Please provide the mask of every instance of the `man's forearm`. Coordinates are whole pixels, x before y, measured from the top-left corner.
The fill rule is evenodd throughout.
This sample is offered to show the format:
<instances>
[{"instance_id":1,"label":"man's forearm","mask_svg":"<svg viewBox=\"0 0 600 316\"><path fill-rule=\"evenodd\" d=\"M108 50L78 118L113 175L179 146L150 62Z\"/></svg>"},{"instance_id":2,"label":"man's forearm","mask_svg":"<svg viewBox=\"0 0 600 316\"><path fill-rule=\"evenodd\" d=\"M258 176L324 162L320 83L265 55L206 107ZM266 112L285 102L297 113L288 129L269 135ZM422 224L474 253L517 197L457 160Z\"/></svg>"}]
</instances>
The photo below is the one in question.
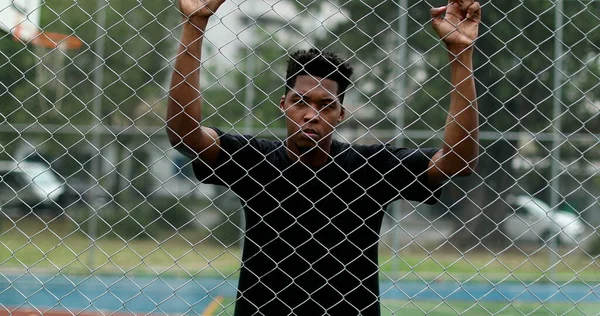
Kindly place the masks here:
<instances>
[{"instance_id":1,"label":"man's forearm","mask_svg":"<svg viewBox=\"0 0 600 316\"><path fill-rule=\"evenodd\" d=\"M207 24L209 18L198 18L194 17L184 24L180 48L175 63L175 67L172 75L167 108L167 133L172 144L178 144L182 142L185 144L192 144L196 142L195 138L201 134L200 125L201 117L201 101L200 82L201 50L203 39Z\"/></svg>"},{"instance_id":2,"label":"man's forearm","mask_svg":"<svg viewBox=\"0 0 600 316\"><path fill-rule=\"evenodd\" d=\"M451 66L451 82L454 90L451 93L451 99L449 112L444 133L444 145L443 154L445 162L445 167L453 170L447 171L453 174L469 174L475 166L477 162L478 152L478 128L479 124L476 91L473 73L473 63L472 59L473 51L472 47L466 50L450 50Z\"/></svg>"}]
</instances>

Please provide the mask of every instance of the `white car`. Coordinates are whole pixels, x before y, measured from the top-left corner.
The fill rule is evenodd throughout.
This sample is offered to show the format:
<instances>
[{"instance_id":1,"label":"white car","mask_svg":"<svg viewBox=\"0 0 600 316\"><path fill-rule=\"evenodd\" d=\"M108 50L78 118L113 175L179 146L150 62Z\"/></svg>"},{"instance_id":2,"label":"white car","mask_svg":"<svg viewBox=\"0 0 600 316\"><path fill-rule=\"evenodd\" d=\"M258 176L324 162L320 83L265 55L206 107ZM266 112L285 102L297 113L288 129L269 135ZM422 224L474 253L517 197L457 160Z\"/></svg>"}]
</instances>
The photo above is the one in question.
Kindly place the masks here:
<instances>
[{"instance_id":1,"label":"white car","mask_svg":"<svg viewBox=\"0 0 600 316\"><path fill-rule=\"evenodd\" d=\"M585 232L585 226L582 220L576 215L572 213L557 209L552 209L549 205L538 199L528 196L510 196L507 200L515 213L509 215L503 223L503 230L511 240L547 242L556 237L557 244L566 245L576 245L581 242Z\"/></svg>"},{"instance_id":2,"label":"white car","mask_svg":"<svg viewBox=\"0 0 600 316\"><path fill-rule=\"evenodd\" d=\"M25 214L35 209L48 210L56 210L58 201L61 196L65 191L65 186L54 173L48 165L42 163L25 161L20 162L8 161L0 161L0 209L8 210L13 209L19 209Z\"/></svg>"}]
</instances>

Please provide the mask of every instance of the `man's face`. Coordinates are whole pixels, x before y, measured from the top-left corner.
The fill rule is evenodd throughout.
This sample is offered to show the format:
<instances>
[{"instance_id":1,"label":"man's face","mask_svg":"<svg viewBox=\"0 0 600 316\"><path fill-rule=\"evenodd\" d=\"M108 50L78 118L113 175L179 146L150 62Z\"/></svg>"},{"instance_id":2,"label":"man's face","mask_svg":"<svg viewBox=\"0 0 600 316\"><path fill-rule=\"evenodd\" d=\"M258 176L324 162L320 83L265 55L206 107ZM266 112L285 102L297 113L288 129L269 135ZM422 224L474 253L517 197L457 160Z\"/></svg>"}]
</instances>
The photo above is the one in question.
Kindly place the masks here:
<instances>
[{"instance_id":1,"label":"man's face","mask_svg":"<svg viewBox=\"0 0 600 316\"><path fill-rule=\"evenodd\" d=\"M289 144L303 153L313 148L318 144L326 145L326 142L330 140L336 125L343 120L345 112L338 99L338 84L334 80L315 77L308 75L301 75L296 78L295 86L285 95L281 99L280 106L285 113Z\"/></svg>"}]
</instances>

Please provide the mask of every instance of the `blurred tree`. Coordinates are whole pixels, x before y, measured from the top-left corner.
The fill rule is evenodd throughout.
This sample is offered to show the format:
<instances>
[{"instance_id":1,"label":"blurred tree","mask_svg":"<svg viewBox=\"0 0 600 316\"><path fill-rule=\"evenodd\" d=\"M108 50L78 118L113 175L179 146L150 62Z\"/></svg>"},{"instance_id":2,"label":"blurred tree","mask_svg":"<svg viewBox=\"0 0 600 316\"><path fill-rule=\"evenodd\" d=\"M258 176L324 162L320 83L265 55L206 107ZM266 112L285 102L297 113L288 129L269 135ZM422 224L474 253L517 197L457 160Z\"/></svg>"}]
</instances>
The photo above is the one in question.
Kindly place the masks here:
<instances>
[{"instance_id":1,"label":"blurred tree","mask_svg":"<svg viewBox=\"0 0 600 316\"><path fill-rule=\"evenodd\" d=\"M367 127L381 129L394 129L396 108L405 107L404 127L408 130L441 131L444 126L450 86L446 78L449 71L447 54L429 25L429 8L436 3L426 1L409 1L407 40L405 102L395 94L394 85L402 69L398 64L400 1L346 1L330 0L348 17L345 22L327 30L326 35L315 41L317 47L335 50L349 57L358 70L356 84L359 94L359 101L365 108L374 107L376 115L358 119ZM553 114L554 44L555 28L553 2L532 0L524 1L508 0L496 2L484 2L483 21L476 49L475 60L481 118L481 131L503 133L511 132L527 132L533 140L539 132L552 132ZM469 247L480 242L498 245L506 242L498 232L498 225L511 210L500 198L513 191L544 195L548 192L549 170L544 170L540 178L535 172L525 176L530 183L519 182L511 164L523 144L515 140L500 139L482 141L481 156L477 174L467 179L461 179L449 186L442 212L447 212L449 205L458 218L457 227L462 230L452 238L455 244ZM600 3L570 1L565 5L564 48L564 69L560 69L563 93L561 110L562 134L598 132L599 69L597 44L600 34L598 27ZM598 154L566 145L561 146L563 158L571 160ZM297 0L297 5L310 17L323 8L321 2ZM541 156L550 156L551 143L531 140ZM416 137L405 142L407 146L436 144Z\"/></svg>"},{"instance_id":2,"label":"blurred tree","mask_svg":"<svg viewBox=\"0 0 600 316\"><path fill-rule=\"evenodd\" d=\"M84 47L77 51L46 50L13 41L8 35L0 37L0 125L5 133L0 133L0 155L8 159L25 143L52 157L50 162L62 165L61 174L65 177L83 174L96 150L90 145L91 127L99 124L103 134L101 148L109 143L115 146L114 163L102 178L113 179L113 193L132 187L128 179L135 177L135 185L145 185L144 177L150 174L142 151L154 134L164 134L164 106L172 60L176 50L180 16L172 1L110 1L97 9L95 1L54 0L43 2L41 24L44 30L76 35L84 41ZM432 1L409 1L407 43L405 99L399 97L394 89L401 68L398 64L399 40L398 29L400 12L397 0L327 1L298 0L293 2L300 9L304 24L311 24L327 4L338 6L345 19L306 36L316 47L334 50L349 58L356 69L357 105L373 114L359 117L359 125L370 129L394 129L399 106L405 109L404 125L407 130L442 131L448 102L448 57L429 25L429 11ZM531 136L530 145L539 157L548 157L552 148L549 142L534 139L539 132L552 132L555 28L553 2L536 0L484 2L484 18L475 55L482 132L526 132ZM260 34L255 57L244 58L249 52L240 50L241 61L224 76L204 76L205 124L244 131L246 124L261 128L284 127L277 105L283 91L284 56L293 44L266 33ZM549 172L545 169L524 173L512 169L513 157L522 153L528 140L508 141L500 136L497 140L482 141L482 154L476 176L460 180L448 188L446 206L451 205L462 231L454 237L455 243L468 246L490 235L510 210L499 198L512 191L539 194L547 201ZM600 1L565 1L564 52L561 74L562 90L561 109L562 133L599 133L600 65L598 61L600 36ZM561 145L563 159L596 160L599 154L584 142ZM102 66L95 67L99 12L107 13L103 35L105 41ZM440 141L415 138L405 141L406 146L438 145ZM251 88L253 118L245 120L246 97ZM251 86L246 81L249 60L256 65ZM127 159L136 159L136 171L125 171ZM98 90L92 79L100 70L104 78ZM92 105L98 97L101 101L101 113L93 113ZM36 129L42 132L28 133L28 129ZM106 126L119 127L108 131ZM488 239L496 243L497 236Z\"/></svg>"},{"instance_id":3,"label":"blurred tree","mask_svg":"<svg viewBox=\"0 0 600 316\"><path fill-rule=\"evenodd\" d=\"M71 130L73 126L104 124L108 126L117 126L122 131L112 131L102 128L102 132L111 136L101 140L103 144L119 140L123 145L131 141L123 136L127 130L135 126L160 126L165 122L152 111L156 104L163 101L166 93L165 85L170 71L169 63L175 51L173 31L181 21L180 15L171 2L143 1L110 2L97 9L95 1L77 2L59 0L42 3L41 28L46 31L77 35L85 43L82 49L74 51L51 50L13 41L9 36L4 36L1 42L4 61L1 65L0 80L6 90L0 96L3 102L2 112L8 124L19 126L31 124L32 130L44 126L57 126L58 132L27 134L26 138L47 154L56 157L76 156L94 151L89 144L90 130ZM103 10L106 17L101 34L104 38L104 55L100 56L95 52L99 25L99 15ZM93 113L92 105L97 98L101 98L100 113ZM103 83L94 83L94 77L97 71L103 71ZM100 68L95 66L96 57L103 58ZM83 167L71 165L73 173ZM71 133L62 133L67 129Z\"/></svg>"}]
</instances>

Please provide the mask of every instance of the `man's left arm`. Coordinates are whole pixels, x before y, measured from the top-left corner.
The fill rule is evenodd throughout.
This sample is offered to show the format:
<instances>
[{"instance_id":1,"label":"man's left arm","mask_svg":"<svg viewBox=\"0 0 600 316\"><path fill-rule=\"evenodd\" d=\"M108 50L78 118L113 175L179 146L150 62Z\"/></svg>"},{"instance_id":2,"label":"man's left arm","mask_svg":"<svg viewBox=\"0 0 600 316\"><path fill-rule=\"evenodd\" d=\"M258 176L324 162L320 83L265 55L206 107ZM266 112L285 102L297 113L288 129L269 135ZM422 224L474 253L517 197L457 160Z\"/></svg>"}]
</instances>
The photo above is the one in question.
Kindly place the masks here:
<instances>
[{"instance_id":1,"label":"man's left arm","mask_svg":"<svg viewBox=\"0 0 600 316\"><path fill-rule=\"evenodd\" d=\"M479 124L476 91L473 73L473 47L478 34L478 29L481 18L481 8L479 2L472 0L451 0L447 6L432 9L433 27L444 42L450 55L451 75L451 83L453 87L449 111L444 131L444 141L442 149L432 157L427 173L429 185L439 185L451 177L456 176L466 176L471 174L477 164L479 147L478 134L478 128Z\"/></svg>"}]
</instances>

